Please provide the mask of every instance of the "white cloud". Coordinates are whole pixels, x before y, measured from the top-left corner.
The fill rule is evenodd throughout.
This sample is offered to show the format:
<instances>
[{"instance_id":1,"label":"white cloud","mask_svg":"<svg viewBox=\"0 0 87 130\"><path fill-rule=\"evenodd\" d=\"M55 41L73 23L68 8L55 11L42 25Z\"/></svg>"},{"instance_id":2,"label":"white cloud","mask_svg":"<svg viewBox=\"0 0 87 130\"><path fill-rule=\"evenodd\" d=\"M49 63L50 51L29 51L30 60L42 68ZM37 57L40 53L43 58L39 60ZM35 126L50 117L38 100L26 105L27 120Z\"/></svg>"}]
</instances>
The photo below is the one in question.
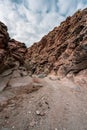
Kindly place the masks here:
<instances>
[{"instance_id":1,"label":"white cloud","mask_svg":"<svg viewBox=\"0 0 87 130\"><path fill-rule=\"evenodd\" d=\"M24 42L29 46L35 42L39 40L40 40L41 37L47 33L53 28L56 26L68 16L71 15L77 10L81 8L83 9L83 8L87 7L87 0L66 0L68 1L62 0L37 0L39 1L33 0L0 0L0 20L5 23L8 27L11 38L12 37L20 41Z\"/></svg>"}]
</instances>

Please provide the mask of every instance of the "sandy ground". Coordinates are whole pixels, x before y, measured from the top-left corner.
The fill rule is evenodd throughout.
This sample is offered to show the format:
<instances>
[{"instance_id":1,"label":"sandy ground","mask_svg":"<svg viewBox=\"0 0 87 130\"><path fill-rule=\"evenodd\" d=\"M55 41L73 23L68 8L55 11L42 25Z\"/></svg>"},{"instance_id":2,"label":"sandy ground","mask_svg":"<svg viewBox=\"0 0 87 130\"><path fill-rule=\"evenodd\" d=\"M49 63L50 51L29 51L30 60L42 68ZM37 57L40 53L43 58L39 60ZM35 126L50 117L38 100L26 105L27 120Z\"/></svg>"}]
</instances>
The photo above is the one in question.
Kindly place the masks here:
<instances>
[{"instance_id":1,"label":"sandy ground","mask_svg":"<svg viewBox=\"0 0 87 130\"><path fill-rule=\"evenodd\" d=\"M42 79L33 78L33 81L43 85L43 87L42 87L37 91L27 93L27 92L17 93L17 95L10 99L9 97L8 103L4 103L3 107L4 108L0 109L0 130L87 130L87 87L85 86L81 86L77 84L74 84L72 81L65 78L64 79L60 79L57 77L53 76L49 76ZM7 89L0 95L9 95L8 89ZM4 96L0 98L4 100Z\"/></svg>"}]
</instances>

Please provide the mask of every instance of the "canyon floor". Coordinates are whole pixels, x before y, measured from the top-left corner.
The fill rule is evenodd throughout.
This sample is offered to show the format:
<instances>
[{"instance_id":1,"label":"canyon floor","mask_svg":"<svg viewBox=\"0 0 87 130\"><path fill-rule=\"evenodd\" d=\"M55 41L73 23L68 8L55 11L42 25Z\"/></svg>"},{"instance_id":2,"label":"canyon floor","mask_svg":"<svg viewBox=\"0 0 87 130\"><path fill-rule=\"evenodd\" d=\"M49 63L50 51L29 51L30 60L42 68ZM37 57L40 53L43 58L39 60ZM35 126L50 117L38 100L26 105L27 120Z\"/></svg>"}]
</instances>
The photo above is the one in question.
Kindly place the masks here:
<instances>
[{"instance_id":1,"label":"canyon floor","mask_svg":"<svg viewBox=\"0 0 87 130\"><path fill-rule=\"evenodd\" d=\"M12 78L12 74L11 77L8 78L8 75L7 79L9 79L9 83L7 81L7 85L2 85L3 87L0 92L0 130L87 130L87 84L85 85L86 80L83 80L81 76L76 78L77 80L74 81L74 78L69 79L67 78L61 78L57 76L54 75L50 75L46 77L37 76L33 76L32 78L28 76ZM7 80L6 80L6 74L4 74L3 82L0 76L0 81L5 84ZM80 80L81 78L81 82L79 82ZM22 87L21 85L22 82Z\"/></svg>"}]
</instances>

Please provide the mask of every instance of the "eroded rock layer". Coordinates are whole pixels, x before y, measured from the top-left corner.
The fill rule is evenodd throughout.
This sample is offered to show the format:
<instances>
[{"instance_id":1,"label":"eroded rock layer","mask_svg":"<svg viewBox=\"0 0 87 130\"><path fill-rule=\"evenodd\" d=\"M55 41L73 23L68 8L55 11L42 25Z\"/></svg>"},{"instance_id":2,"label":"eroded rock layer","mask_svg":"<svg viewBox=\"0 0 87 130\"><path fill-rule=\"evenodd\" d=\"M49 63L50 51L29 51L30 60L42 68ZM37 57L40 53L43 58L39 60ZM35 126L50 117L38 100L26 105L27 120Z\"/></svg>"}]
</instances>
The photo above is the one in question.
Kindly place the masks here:
<instances>
[{"instance_id":1,"label":"eroded rock layer","mask_svg":"<svg viewBox=\"0 0 87 130\"><path fill-rule=\"evenodd\" d=\"M59 27L56 27L50 32L41 39L42 40L37 43L34 43L28 50L28 52L26 56L26 64L27 68L31 71L32 69L32 73L34 73L38 74L43 72L48 74L49 73L53 71L55 71L57 74L66 75L69 73L77 73L87 68L87 7L86 9L77 11L72 17L68 17L65 21L61 23Z\"/></svg>"},{"instance_id":2,"label":"eroded rock layer","mask_svg":"<svg viewBox=\"0 0 87 130\"><path fill-rule=\"evenodd\" d=\"M6 25L1 22L0 23L0 73L1 73L5 70L9 69L18 65L19 65L19 66L23 64L24 60L24 56L27 51L27 49L24 43L22 43L10 38L8 32L7 33L7 29Z\"/></svg>"}]
</instances>

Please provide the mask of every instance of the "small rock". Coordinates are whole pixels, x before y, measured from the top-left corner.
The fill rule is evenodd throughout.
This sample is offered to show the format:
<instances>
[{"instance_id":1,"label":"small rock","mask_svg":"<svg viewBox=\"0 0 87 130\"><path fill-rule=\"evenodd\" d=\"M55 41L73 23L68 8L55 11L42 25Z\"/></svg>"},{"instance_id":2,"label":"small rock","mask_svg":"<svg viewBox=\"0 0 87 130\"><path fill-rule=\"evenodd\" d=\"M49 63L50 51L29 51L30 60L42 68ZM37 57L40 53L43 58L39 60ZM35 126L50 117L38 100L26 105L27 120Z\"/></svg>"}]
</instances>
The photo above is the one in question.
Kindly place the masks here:
<instances>
[{"instance_id":1,"label":"small rock","mask_svg":"<svg viewBox=\"0 0 87 130\"><path fill-rule=\"evenodd\" d=\"M37 110L36 113L36 114L40 116L44 116L45 114L45 112L41 112Z\"/></svg>"},{"instance_id":2,"label":"small rock","mask_svg":"<svg viewBox=\"0 0 87 130\"><path fill-rule=\"evenodd\" d=\"M45 112L41 112L40 115L41 116L45 116Z\"/></svg>"},{"instance_id":3,"label":"small rock","mask_svg":"<svg viewBox=\"0 0 87 130\"><path fill-rule=\"evenodd\" d=\"M12 126L12 130L13 129L16 127Z\"/></svg>"},{"instance_id":4,"label":"small rock","mask_svg":"<svg viewBox=\"0 0 87 130\"><path fill-rule=\"evenodd\" d=\"M44 86L42 84L34 83L33 84L33 88L39 88Z\"/></svg>"},{"instance_id":5,"label":"small rock","mask_svg":"<svg viewBox=\"0 0 87 130\"><path fill-rule=\"evenodd\" d=\"M31 128L32 127L38 123L34 121L33 120L30 124Z\"/></svg>"},{"instance_id":6,"label":"small rock","mask_svg":"<svg viewBox=\"0 0 87 130\"><path fill-rule=\"evenodd\" d=\"M75 90L78 92L80 92L81 91L79 86L76 86Z\"/></svg>"},{"instance_id":7,"label":"small rock","mask_svg":"<svg viewBox=\"0 0 87 130\"><path fill-rule=\"evenodd\" d=\"M22 66L20 66L19 69L20 70L26 71L26 68Z\"/></svg>"},{"instance_id":8,"label":"small rock","mask_svg":"<svg viewBox=\"0 0 87 130\"><path fill-rule=\"evenodd\" d=\"M28 72L26 71L21 71L20 74L22 77L25 76L29 75L28 74Z\"/></svg>"},{"instance_id":9,"label":"small rock","mask_svg":"<svg viewBox=\"0 0 87 130\"><path fill-rule=\"evenodd\" d=\"M66 105L69 105L69 103L66 103Z\"/></svg>"},{"instance_id":10,"label":"small rock","mask_svg":"<svg viewBox=\"0 0 87 130\"><path fill-rule=\"evenodd\" d=\"M56 78L58 77L49 77L49 79L54 81L59 79Z\"/></svg>"},{"instance_id":11,"label":"small rock","mask_svg":"<svg viewBox=\"0 0 87 130\"><path fill-rule=\"evenodd\" d=\"M20 77L20 72L17 70L16 69L13 73L12 77L15 78Z\"/></svg>"},{"instance_id":12,"label":"small rock","mask_svg":"<svg viewBox=\"0 0 87 130\"><path fill-rule=\"evenodd\" d=\"M38 78L44 78L48 75L44 74L40 74L39 76L38 74Z\"/></svg>"},{"instance_id":13,"label":"small rock","mask_svg":"<svg viewBox=\"0 0 87 130\"><path fill-rule=\"evenodd\" d=\"M60 80L59 76L57 79L58 80Z\"/></svg>"},{"instance_id":14,"label":"small rock","mask_svg":"<svg viewBox=\"0 0 87 130\"><path fill-rule=\"evenodd\" d=\"M31 111L29 111L28 114L31 114Z\"/></svg>"},{"instance_id":15,"label":"small rock","mask_svg":"<svg viewBox=\"0 0 87 130\"><path fill-rule=\"evenodd\" d=\"M1 77L0 80L0 92L4 91L8 86L9 84L10 76L6 77Z\"/></svg>"},{"instance_id":16,"label":"small rock","mask_svg":"<svg viewBox=\"0 0 87 130\"><path fill-rule=\"evenodd\" d=\"M8 107L14 108L16 105L14 102L13 104L9 104Z\"/></svg>"},{"instance_id":17,"label":"small rock","mask_svg":"<svg viewBox=\"0 0 87 130\"><path fill-rule=\"evenodd\" d=\"M12 74L12 69L8 69L10 70L7 70L1 74L1 77L4 77Z\"/></svg>"},{"instance_id":18,"label":"small rock","mask_svg":"<svg viewBox=\"0 0 87 130\"><path fill-rule=\"evenodd\" d=\"M5 97L0 97L0 107L6 106L8 103L8 99Z\"/></svg>"},{"instance_id":19,"label":"small rock","mask_svg":"<svg viewBox=\"0 0 87 130\"><path fill-rule=\"evenodd\" d=\"M40 111L38 109L36 112L37 115L40 115Z\"/></svg>"},{"instance_id":20,"label":"small rock","mask_svg":"<svg viewBox=\"0 0 87 130\"><path fill-rule=\"evenodd\" d=\"M5 119L8 119L9 117L9 115L5 115Z\"/></svg>"}]
</instances>

